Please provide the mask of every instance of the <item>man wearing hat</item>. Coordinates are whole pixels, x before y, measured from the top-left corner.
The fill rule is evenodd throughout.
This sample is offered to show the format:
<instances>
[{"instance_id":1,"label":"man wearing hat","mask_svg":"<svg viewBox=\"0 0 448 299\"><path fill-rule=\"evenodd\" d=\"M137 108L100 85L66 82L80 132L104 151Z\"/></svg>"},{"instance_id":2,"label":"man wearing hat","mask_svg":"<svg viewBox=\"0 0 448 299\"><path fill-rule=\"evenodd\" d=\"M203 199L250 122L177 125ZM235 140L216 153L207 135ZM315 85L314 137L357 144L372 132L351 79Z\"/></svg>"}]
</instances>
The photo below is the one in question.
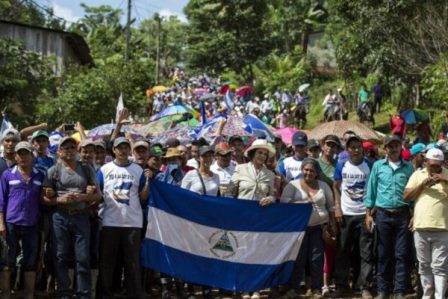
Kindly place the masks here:
<instances>
[{"instance_id":1,"label":"man wearing hat","mask_svg":"<svg viewBox=\"0 0 448 299\"><path fill-rule=\"evenodd\" d=\"M323 179L332 186L333 182L333 178L335 167L337 162L335 156L340 150L342 146L339 139L336 135L326 135L322 141L322 154L318 159L320 167L324 176Z\"/></svg>"},{"instance_id":2,"label":"man wearing hat","mask_svg":"<svg viewBox=\"0 0 448 299\"><path fill-rule=\"evenodd\" d=\"M97 169L98 168L95 164L96 156L95 158L96 153L95 148L96 145L95 142L89 139L84 139L80 142L79 147L79 154L80 162L93 168L93 169Z\"/></svg>"},{"instance_id":3,"label":"man wearing hat","mask_svg":"<svg viewBox=\"0 0 448 299\"><path fill-rule=\"evenodd\" d=\"M19 243L20 241L23 254L22 269L24 277L24 285L25 291L24 298L29 299L33 298L34 288L36 276L36 265L38 254L38 241L39 237L38 228L39 206L42 188L42 184L46 175L33 166L33 147L27 142L23 141L18 143L15 147L15 158L18 164L12 168L6 170L3 174L0 181L0 236L6 237L9 249L7 264L7 270L0 272L0 288L4 297L9 298L10 273L9 269L13 269L16 264L16 257L19 250Z\"/></svg>"},{"instance_id":4,"label":"man wearing hat","mask_svg":"<svg viewBox=\"0 0 448 299\"><path fill-rule=\"evenodd\" d=\"M421 169L424 165L425 152L426 146L422 143L417 143L412 146L410 151L412 159L412 163L414 167L415 170Z\"/></svg>"},{"instance_id":5,"label":"man wearing hat","mask_svg":"<svg viewBox=\"0 0 448 299\"><path fill-rule=\"evenodd\" d=\"M89 206L102 198L98 188L93 168L84 166L81 162L77 161L77 142L71 137L67 136L61 139L58 148L59 161L48 170L43 184L44 190L43 203L55 207L52 217L52 230L55 254L55 266L58 298L70 298L73 294L69 274L69 265L74 261L76 262L75 273L77 278L76 291L77 298L90 298L91 294L90 255L90 221Z\"/></svg>"},{"instance_id":6,"label":"man wearing hat","mask_svg":"<svg viewBox=\"0 0 448 299\"><path fill-rule=\"evenodd\" d=\"M377 259L377 273L378 299L386 299L392 291L397 299L402 299L410 283L409 259L411 256L409 252L411 246L411 235L408 227L411 215L409 203L404 200L403 193L409 179L413 172L413 167L410 163L401 159L402 142L400 137L393 135L385 138L385 149L387 157L376 162L372 168L368 184L365 202L367 209L365 221L367 228L372 229L375 222L378 239L377 248L378 255Z\"/></svg>"},{"instance_id":7,"label":"man wearing hat","mask_svg":"<svg viewBox=\"0 0 448 299\"><path fill-rule=\"evenodd\" d=\"M3 154L0 158L0 175L8 168L12 167L16 164L15 157L15 148L16 144L20 141L20 134L17 130L13 128L9 128L3 132L2 136Z\"/></svg>"},{"instance_id":8,"label":"man wearing hat","mask_svg":"<svg viewBox=\"0 0 448 299\"><path fill-rule=\"evenodd\" d=\"M162 161L165 167L162 168L164 169L162 172L158 173L155 179L162 181L169 184L180 186L182 180L184 175L181 167L181 163L182 155L177 148L168 148L167 152L166 152L165 156L162 156Z\"/></svg>"},{"instance_id":9,"label":"man wearing hat","mask_svg":"<svg viewBox=\"0 0 448 299\"><path fill-rule=\"evenodd\" d=\"M307 148L307 152L308 156L314 159L319 159L320 157L321 151L321 147L318 141L314 139L309 139L311 140L308 140Z\"/></svg>"},{"instance_id":10,"label":"man wearing hat","mask_svg":"<svg viewBox=\"0 0 448 299\"><path fill-rule=\"evenodd\" d=\"M41 169L45 172L51 167L55 164L55 159L49 156L48 153L49 141L49 137L48 133L44 130L38 130L33 133L31 139L31 143L34 149L35 159L35 166Z\"/></svg>"},{"instance_id":11,"label":"man wearing hat","mask_svg":"<svg viewBox=\"0 0 448 299\"><path fill-rule=\"evenodd\" d=\"M244 155L244 149L245 147L244 142L241 136L237 135L232 135L229 139L228 143L230 146L232 150L232 160L238 164L243 164L247 162L247 160Z\"/></svg>"},{"instance_id":12,"label":"man wearing hat","mask_svg":"<svg viewBox=\"0 0 448 299\"><path fill-rule=\"evenodd\" d=\"M219 176L220 188L220 192L221 196L230 196L229 184L230 186L232 176L235 170L236 164L235 162L231 160L231 155L232 151L230 147L227 143L219 143L215 148L215 160L211 166L211 171Z\"/></svg>"},{"instance_id":13,"label":"man wearing hat","mask_svg":"<svg viewBox=\"0 0 448 299\"><path fill-rule=\"evenodd\" d=\"M141 166L143 170L147 168L147 162L149 157L149 153L150 145L147 141L143 140L138 140L140 141L135 142L132 147L132 154L134 162Z\"/></svg>"},{"instance_id":14,"label":"man wearing hat","mask_svg":"<svg viewBox=\"0 0 448 299\"><path fill-rule=\"evenodd\" d=\"M292 140L292 144L294 147L294 156L286 158L280 162L279 167L279 171L281 175L285 177L288 181L299 178L301 174L301 166L303 159L307 158L306 148L308 143L308 139L306 134L301 131L297 131L293 136Z\"/></svg>"},{"instance_id":15,"label":"man wearing hat","mask_svg":"<svg viewBox=\"0 0 448 299\"><path fill-rule=\"evenodd\" d=\"M419 270L420 278L423 289L423 298L430 298L433 296L437 299L445 298L447 288L448 276L448 201L447 197L448 189L448 170L443 167L444 157L442 150L433 148L429 150L425 156L425 168L415 171L410 178L406 186L404 193L404 199L407 201L415 201L413 220L414 236L415 246L419 263Z\"/></svg>"},{"instance_id":16,"label":"man wearing hat","mask_svg":"<svg viewBox=\"0 0 448 299\"><path fill-rule=\"evenodd\" d=\"M373 259L373 234L364 224L366 209L364 202L370 171L370 166L364 156L362 144L362 140L357 135L353 135L346 140L346 148L349 158L344 161L338 161L334 173L334 180L333 189L335 196L335 217L340 229L339 245L337 255L336 255L334 276L338 292L341 297L348 290L349 286L349 280L350 268L356 269L360 268L359 277L353 277L353 288L360 288L362 292L361 296L364 299L372 298L369 288L372 283L374 266ZM327 141L331 140L336 142L336 138L327 136ZM360 265L355 264L354 261L360 261Z\"/></svg>"},{"instance_id":17,"label":"man wearing hat","mask_svg":"<svg viewBox=\"0 0 448 299\"><path fill-rule=\"evenodd\" d=\"M142 167L130 161L129 156L131 152L131 144L129 140L123 137L119 137L114 140L113 149L115 160L102 166L97 173L99 187L103 194L102 221L102 227L100 235L100 261L99 265L102 295L106 298L111 298L113 294L113 275L119 252L123 255L123 260L126 290L128 298L141 298L142 294L139 254L140 248L141 232L143 225L142 203L146 202L149 192L150 174L143 171Z\"/></svg>"},{"instance_id":18,"label":"man wearing hat","mask_svg":"<svg viewBox=\"0 0 448 299\"><path fill-rule=\"evenodd\" d=\"M95 142L95 159L96 171L103 165L106 163L107 152L107 148L106 143L102 140Z\"/></svg>"}]
</instances>

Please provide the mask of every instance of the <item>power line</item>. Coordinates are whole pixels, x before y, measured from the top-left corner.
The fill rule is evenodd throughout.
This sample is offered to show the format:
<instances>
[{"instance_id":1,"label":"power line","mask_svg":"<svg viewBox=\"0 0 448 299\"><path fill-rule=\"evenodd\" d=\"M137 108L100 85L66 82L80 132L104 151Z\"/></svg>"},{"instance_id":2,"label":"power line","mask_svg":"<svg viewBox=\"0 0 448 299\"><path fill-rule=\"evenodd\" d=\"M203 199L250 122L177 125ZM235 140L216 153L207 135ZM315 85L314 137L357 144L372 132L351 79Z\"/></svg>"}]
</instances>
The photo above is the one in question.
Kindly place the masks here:
<instances>
[{"instance_id":1,"label":"power line","mask_svg":"<svg viewBox=\"0 0 448 299\"><path fill-rule=\"evenodd\" d=\"M69 24L74 24L75 22L70 21L63 18L55 15L52 6L52 13L50 13L49 8L41 5L35 1L33 0L26 0L24 1L34 6L38 9L44 14L54 19L56 19L65 22Z\"/></svg>"}]
</instances>

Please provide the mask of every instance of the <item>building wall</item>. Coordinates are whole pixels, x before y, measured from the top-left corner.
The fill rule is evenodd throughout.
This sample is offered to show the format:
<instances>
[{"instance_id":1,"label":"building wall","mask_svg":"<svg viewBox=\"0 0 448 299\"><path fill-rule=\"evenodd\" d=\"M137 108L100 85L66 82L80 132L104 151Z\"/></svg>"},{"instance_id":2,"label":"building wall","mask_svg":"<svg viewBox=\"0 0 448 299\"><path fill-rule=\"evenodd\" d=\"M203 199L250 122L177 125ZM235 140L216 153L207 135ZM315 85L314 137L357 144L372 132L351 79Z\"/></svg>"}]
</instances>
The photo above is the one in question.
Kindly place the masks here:
<instances>
[{"instance_id":1,"label":"building wall","mask_svg":"<svg viewBox=\"0 0 448 299\"><path fill-rule=\"evenodd\" d=\"M56 74L59 75L62 70L64 65L66 65L70 62L78 62L78 58L74 55L73 51L66 41L64 33L36 28L10 24L0 23L0 38L7 38L22 41L27 49L34 52L39 53L43 56L55 56L56 62L53 68Z\"/></svg>"}]
</instances>

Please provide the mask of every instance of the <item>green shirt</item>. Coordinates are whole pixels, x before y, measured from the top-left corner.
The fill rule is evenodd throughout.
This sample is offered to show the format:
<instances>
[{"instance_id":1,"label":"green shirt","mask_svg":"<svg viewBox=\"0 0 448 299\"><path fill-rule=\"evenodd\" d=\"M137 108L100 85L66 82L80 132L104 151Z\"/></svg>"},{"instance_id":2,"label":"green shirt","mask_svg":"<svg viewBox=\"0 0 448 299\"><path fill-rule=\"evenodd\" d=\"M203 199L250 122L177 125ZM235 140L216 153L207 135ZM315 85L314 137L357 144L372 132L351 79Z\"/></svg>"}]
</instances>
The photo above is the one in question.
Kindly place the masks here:
<instances>
[{"instance_id":1,"label":"green shirt","mask_svg":"<svg viewBox=\"0 0 448 299\"><path fill-rule=\"evenodd\" d=\"M332 187L334 179L333 178L334 173L336 164L337 164L337 160L333 163L328 163L323 161L321 157L318 161L323 174L322 180L328 184Z\"/></svg>"},{"instance_id":2,"label":"green shirt","mask_svg":"<svg viewBox=\"0 0 448 299\"><path fill-rule=\"evenodd\" d=\"M379 207L389 209L399 208L405 206L409 206L409 203L404 201L403 197L403 193L408 181L414 170L412 164L406 161L402 160L400 166L395 170L392 169L387 159L383 159L376 162L373 166L369 179L367 189L367 194L364 203L367 208Z\"/></svg>"},{"instance_id":3,"label":"green shirt","mask_svg":"<svg viewBox=\"0 0 448 299\"><path fill-rule=\"evenodd\" d=\"M358 94L358 96L360 100L361 103L368 102L369 98L369 95L367 91L363 89L361 89Z\"/></svg>"}]
</instances>

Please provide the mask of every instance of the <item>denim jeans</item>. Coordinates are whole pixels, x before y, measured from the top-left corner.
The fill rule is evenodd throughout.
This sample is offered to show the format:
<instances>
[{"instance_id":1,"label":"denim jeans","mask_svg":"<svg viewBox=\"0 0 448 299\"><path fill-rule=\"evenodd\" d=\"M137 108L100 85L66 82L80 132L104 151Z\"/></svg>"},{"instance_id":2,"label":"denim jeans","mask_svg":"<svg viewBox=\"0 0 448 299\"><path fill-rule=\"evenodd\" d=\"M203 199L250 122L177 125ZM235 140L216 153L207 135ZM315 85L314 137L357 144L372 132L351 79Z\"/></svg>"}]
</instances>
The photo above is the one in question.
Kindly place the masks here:
<instances>
[{"instance_id":1,"label":"denim jeans","mask_svg":"<svg viewBox=\"0 0 448 299\"><path fill-rule=\"evenodd\" d=\"M400 293L404 294L410 284L409 260L412 256L411 247L411 233L408 227L410 219L410 213L408 209L404 209L401 213L391 213L382 209L378 209L375 218L377 230L378 245L377 280L378 291L388 294L393 290L394 293ZM395 281L395 286L393 289L393 281Z\"/></svg>"},{"instance_id":2,"label":"denim jeans","mask_svg":"<svg viewBox=\"0 0 448 299\"><path fill-rule=\"evenodd\" d=\"M141 282L140 250L141 238L141 228L117 227L102 227L100 234L100 245L99 276L101 280L101 290L102 296L99 298L106 299L113 298L113 275L120 250L121 248L123 261L125 280L125 286L127 294L126 298L133 299L138 299L143 298L143 294Z\"/></svg>"},{"instance_id":3,"label":"denim jeans","mask_svg":"<svg viewBox=\"0 0 448 299\"><path fill-rule=\"evenodd\" d=\"M61 211L55 211L52 218L53 230L52 229L55 252L55 264L57 287L57 298L64 298L72 295L71 284L69 276L69 266L72 261L75 261L76 289L76 294L78 298L90 298L91 290L90 245L90 227L89 214L83 213L70 215Z\"/></svg>"},{"instance_id":4,"label":"denim jeans","mask_svg":"<svg viewBox=\"0 0 448 299\"><path fill-rule=\"evenodd\" d=\"M365 215L360 215L352 216L344 215L344 221L345 225L341 228L338 251L336 258L334 276L337 288L348 288L348 283L351 266L355 271L355 273L360 273L354 279L353 284L354 288L364 289L368 289L372 283L374 263L373 250L374 235L368 231L364 223Z\"/></svg>"},{"instance_id":5,"label":"denim jeans","mask_svg":"<svg viewBox=\"0 0 448 299\"><path fill-rule=\"evenodd\" d=\"M38 229L37 225L33 226L24 226L6 223L7 229L7 241L9 249L8 254L8 265L11 269L15 267L16 264L17 252L19 248L19 241L21 241L23 253L23 257L22 266L23 272L36 271L36 263L38 255Z\"/></svg>"},{"instance_id":6,"label":"denim jeans","mask_svg":"<svg viewBox=\"0 0 448 299\"><path fill-rule=\"evenodd\" d=\"M302 242L298 256L296 260L289 284L291 288L298 289L300 288L300 284L304 276L304 271L307 263L309 266L311 277L311 286L312 290L321 290L323 283L324 250L324 243L322 235L322 229L321 225L315 225L307 228L305 235Z\"/></svg>"}]
</instances>

